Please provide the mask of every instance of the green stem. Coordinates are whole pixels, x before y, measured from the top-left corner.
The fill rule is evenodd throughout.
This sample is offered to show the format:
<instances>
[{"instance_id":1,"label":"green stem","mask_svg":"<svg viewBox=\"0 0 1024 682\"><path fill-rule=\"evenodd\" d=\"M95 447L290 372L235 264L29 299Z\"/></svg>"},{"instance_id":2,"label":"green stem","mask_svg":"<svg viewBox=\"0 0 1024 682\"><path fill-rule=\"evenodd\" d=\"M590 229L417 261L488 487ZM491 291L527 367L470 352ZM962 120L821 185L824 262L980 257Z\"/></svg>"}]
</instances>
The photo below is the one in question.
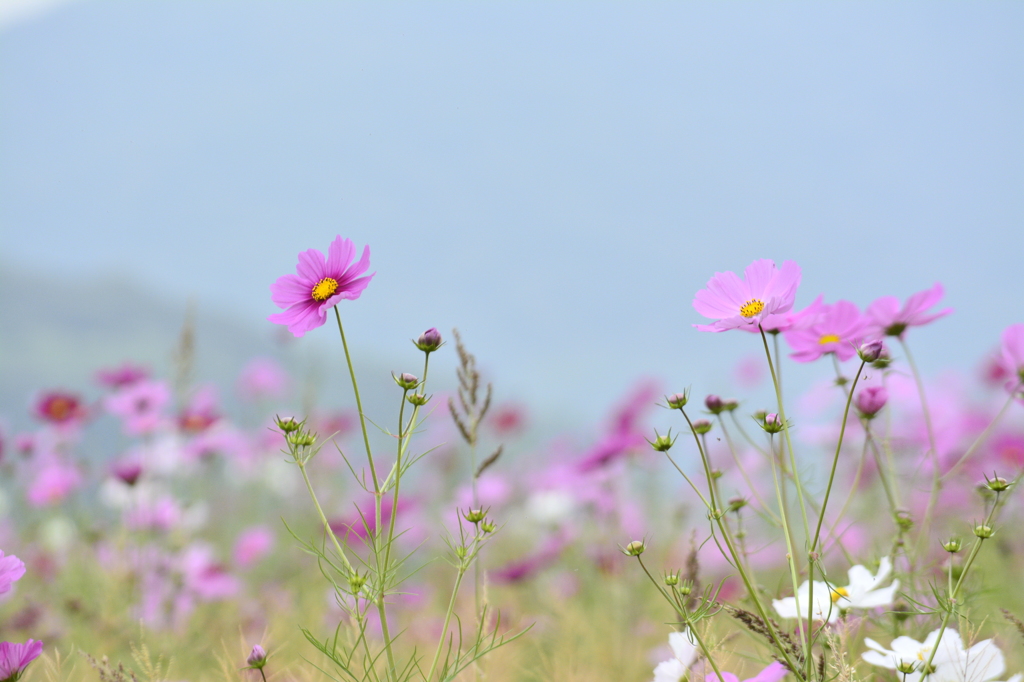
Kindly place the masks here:
<instances>
[{"instance_id":1,"label":"green stem","mask_svg":"<svg viewBox=\"0 0 1024 682\"><path fill-rule=\"evenodd\" d=\"M350 574L353 572L353 568L332 529L319 503L312 486L306 470L305 464L296 456L295 461L299 468L307 488L321 521L326 533L331 539L336 551Z\"/></svg>"},{"instance_id":2,"label":"green stem","mask_svg":"<svg viewBox=\"0 0 1024 682\"><path fill-rule=\"evenodd\" d=\"M905 354L913 375L919 396L926 428L929 444L929 450L933 467L932 485L921 527L918 545L927 536L933 512L941 486L940 467L933 425L922 378L908 346L901 335L898 339Z\"/></svg>"},{"instance_id":3,"label":"green stem","mask_svg":"<svg viewBox=\"0 0 1024 682\"><path fill-rule=\"evenodd\" d=\"M1010 394L1007 400L992 421L986 428L977 438L963 455L942 477L943 479L954 474L958 469L988 437L1001 420L1007 410L1014 400L1014 396L1019 387L1010 392Z\"/></svg>"}]
</instances>

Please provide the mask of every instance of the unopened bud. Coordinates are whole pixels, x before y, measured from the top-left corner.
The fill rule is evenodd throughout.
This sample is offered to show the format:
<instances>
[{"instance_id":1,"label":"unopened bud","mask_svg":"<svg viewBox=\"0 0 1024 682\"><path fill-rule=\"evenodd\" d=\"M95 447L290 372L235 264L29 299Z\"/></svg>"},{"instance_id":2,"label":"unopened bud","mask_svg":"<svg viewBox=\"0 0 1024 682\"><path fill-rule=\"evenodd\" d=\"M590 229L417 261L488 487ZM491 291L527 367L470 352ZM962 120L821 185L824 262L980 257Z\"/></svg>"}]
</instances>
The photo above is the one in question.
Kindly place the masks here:
<instances>
[{"instance_id":1,"label":"unopened bud","mask_svg":"<svg viewBox=\"0 0 1024 682\"><path fill-rule=\"evenodd\" d=\"M960 538L951 538L942 545L944 550L952 554L958 553L962 547L962 542Z\"/></svg>"},{"instance_id":2,"label":"unopened bud","mask_svg":"<svg viewBox=\"0 0 1024 682\"><path fill-rule=\"evenodd\" d=\"M492 533L498 528L495 523L485 520L480 523L480 529L485 533Z\"/></svg>"},{"instance_id":3,"label":"unopened bud","mask_svg":"<svg viewBox=\"0 0 1024 682\"><path fill-rule=\"evenodd\" d=\"M406 390L410 390L415 389L419 382L417 377L409 373L403 373L399 375L392 374L392 375L397 385Z\"/></svg>"},{"instance_id":4,"label":"unopened bud","mask_svg":"<svg viewBox=\"0 0 1024 682\"><path fill-rule=\"evenodd\" d=\"M472 509L466 511L463 515L466 520L471 523L477 524L484 520L486 516L486 511L481 509Z\"/></svg>"},{"instance_id":5,"label":"unopened bud","mask_svg":"<svg viewBox=\"0 0 1024 682\"><path fill-rule=\"evenodd\" d=\"M667 452L674 444L674 440L671 436L671 429L667 434L663 436L659 434L655 430L656 439L653 441L648 441L654 449L659 452Z\"/></svg>"},{"instance_id":6,"label":"unopened bud","mask_svg":"<svg viewBox=\"0 0 1024 682\"><path fill-rule=\"evenodd\" d=\"M733 398L729 398L723 400L722 406L724 411L731 412L737 409L739 405L739 401Z\"/></svg>"},{"instance_id":7,"label":"unopened bud","mask_svg":"<svg viewBox=\"0 0 1024 682\"><path fill-rule=\"evenodd\" d=\"M468 548L463 545L459 545L454 548L456 554L458 558L463 559L467 556L468 552Z\"/></svg>"},{"instance_id":8,"label":"unopened bud","mask_svg":"<svg viewBox=\"0 0 1024 682\"><path fill-rule=\"evenodd\" d=\"M667 586L672 587L677 586L680 581L680 577L678 572L673 573L667 573L664 577L664 582Z\"/></svg>"},{"instance_id":9,"label":"unopened bud","mask_svg":"<svg viewBox=\"0 0 1024 682\"><path fill-rule=\"evenodd\" d=\"M367 577L358 573L358 571L354 571L349 575L348 580L350 590L353 594L357 594L366 583Z\"/></svg>"},{"instance_id":10,"label":"unopened bud","mask_svg":"<svg viewBox=\"0 0 1024 682\"><path fill-rule=\"evenodd\" d=\"M261 645L255 645L252 650L247 659L248 666L253 669L262 669L266 664L267 658L267 654Z\"/></svg>"},{"instance_id":11,"label":"unopened bud","mask_svg":"<svg viewBox=\"0 0 1024 682\"><path fill-rule=\"evenodd\" d=\"M646 547L645 542L638 540L629 543L622 551L628 556L639 556L645 551Z\"/></svg>"},{"instance_id":12,"label":"unopened bud","mask_svg":"<svg viewBox=\"0 0 1024 682\"><path fill-rule=\"evenodd\" d=\"M693 581L688 579L682 581L678 588L679 593L684 596L691 594L693 590Z\"/></svg>"},{"instance_id":13,"label":"unopened bud","mask_svg":"<svg viewBox=\"0 0 1024 682\"><path fill-rule=\"evenodd\" d=\"M703 419L699 419L692 422L693 432L699 435L707 434L712 429L713 425L710 421Z\"/></svg>"},{"instance_id":14,"label":"unopened bud","mask_svg":"<svg viewBox=\"0 0 1024 682\"><path fill-rule=\"evenodd\" d=\"M904 510L897 510L895 517L895 521L899 529L904 532L908 532L913 528L914 522L908 511Z\"/></svg>"},{"instance_id":15,"label":"unopened bud","mask_svg":"<svg viewBox=\"0 0 1024 682\"><path fill-rule=\"evenodd\" d=\"M871 386L863 389L856 395L855 404L862 416L869 419L874 417L886 404L888 397L887 390L882 386Z\"/></svg>"},{"instance_id":16,"label":"unopened bud","mask_svg":"<svg viewBox=\"0 0 1024 682\"><path fill-rule=\"evenodd\" d=\"M900 660L896 666L896 670L901 673L905 675L912 674L916 670L917 666L916 662L906 661Z\"/></svg>"},{"instance_id":17,"label":"unopened bud","mask_svg":"<svg viewBox=\"0 0 1024 682\"><path fill-rule=\"evenodd\" d=\"M1009 489L1011 485L1007 480L1001 477L995 476L993 479L986 479L987 487L994 492L1003 492Z\"/></svg>"},{"instance_id":18,"label":"unopened bud","mask_svg":"<svg viewBox=\"0 0 1024 682\"><path fill-rule=\"evenodd\" d=\"M747 500L741 497L733 497L728 502L728 510L731 512L737 512L745 506L747 505Z\"/></svg>"},{"instance_id":19,"label":"unopened bud","mask_svg":"<svg viewBox=\"0 0 1024 682\"><path fill-rule=\"evenodd\" d=\"M994 530L989 526L984 524L980 524L974 527L974 533L978 538L982 539L986 539L991 538L994 534Z\"/></svg>"},{"instance_id":20,"label":"unopened bud","mask_svg":"<svg viewBox=\"0 0 1024 682\"><path fill-rule=\"evenodd\" d=\"M775 413L768 413L764 415L760 425L765 432L772 434L778 433L782 431L784 427L781 418Z\"/></svg>"},{"instance_id":21,"label":"unopened bud","mask_svg":"<svg viewBox=\"0 0 1024 682\"><path fill-rule=\"evenodd\" d=\"M316 441L316 435L307 431L297 431L287 435L287 441L291 444L298 447L308 447L313 445Z\"/></svg>"},{"instance_id":22,"label":"unopened bud","mask_svg":"<svg viewBox=\"0 0 1024 682\"><path fill-rule=\"evenodd\" d=\"M884 343L879 339L862 344L858 349L858 355L861 360L866 363L872 363L878 360L881 356L884 349Z\"/></svg>"},{"instance_id":23,"label":"unopened bud","mask_svg":"<svg viewBox=\"0 0 1024 682\"><path fill-rule=\"evenodd\" d=\"M724 405L723 400L718 396L713 394L707 396L705 400L705 406L711 414L719 415L724 409Z\"/></svg>"},{"instance_id":24,"label":"unopened bud","mask_svg":"<svg viewBox=\"0 0 1024 682\"><path fill-rule=\"evenodd\" d=\"M681 393L677 393L669 396L666 399L667 404L670 409L680 409L688 403L688 395L689 391L688 390Z\"/></svg>"},{"instance_id":25,"label":"unopened bud","mask_svg":"<svg viewBox=\"0 0 1024 682\"><path fill-rule=\"evenodd\" d=\"M442 337L436 328L430 328L421 334L419 338L414 343L419 349L427 353L435 351L443 345Z\"/></svg>"},{"instance_id":26,"label":"unopened bud","mask_svg":"<svg viewBox=\"0 0 1024 682\"><path fill-rule=\"evenodd\" d=\"M279 429L286 434L297 431L301 428L301 424L291 417L283 419L279 417L276 418L276 423Z\"/></svg>"},{"instance_id":27,"label":"unopened bud","mask_svg":"<svg viewBox=\"0 0 1024 682\"><path fill-rule=\"evenodd\" d=\"M422 406L426 404L430 399L430 398L422 394L414 393L407 396L407 401L416 406Z\"/></svg>"}]
</instances>

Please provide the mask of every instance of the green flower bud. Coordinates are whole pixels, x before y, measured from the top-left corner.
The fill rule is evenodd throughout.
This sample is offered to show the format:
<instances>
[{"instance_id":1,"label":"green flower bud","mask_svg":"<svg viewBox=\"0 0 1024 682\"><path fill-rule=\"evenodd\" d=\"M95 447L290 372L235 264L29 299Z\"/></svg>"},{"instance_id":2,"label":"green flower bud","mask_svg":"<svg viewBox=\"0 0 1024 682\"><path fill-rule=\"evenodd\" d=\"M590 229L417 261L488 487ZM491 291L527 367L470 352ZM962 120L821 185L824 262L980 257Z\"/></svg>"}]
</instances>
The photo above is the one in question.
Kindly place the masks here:
<instances>
[{"instance_id":1,"label":"green flower bud","mask_svg":"<svg viewBox=\"0 0 1024 682\"><path fill-rule=\"evenodd\" d=\"M653 441L648 440L648 442L653 448L655 450L659 452L666 452L674 445L675 439L671 437L671 429L665 436L662 436L655 431L656 439Z\"/></svg>"},{"instance_id":2,"label":"green flower bud","mask_svg":"<svg viewBox=\"0 0 1024 682\"><path fill-rule=\"evenodd\" d=\"M699 419L692 422L692 427L695 434L702 435L706 434L712 430L713 426L712 422L704 419Z\"/></svg>"},{"instance_id":3,"label":"green flower bud","mask_svg":"<svg viewBox=\"0 0 1024 682\"><path fill-rule=\"evenodd\" d=\"M489 534L494 532L497 528L496 524L486 520L484 520L479 526L482 531Z\"/></svg>"},{"instance_id":4,"label":"green flower bud","mask_svg":"<svg viewBox=\"0 0 1024 682\"><path fill-rule=\"evenodd\" d=\"M466 511L463 515L466 520L471 523L477 524L484 520L486 516L486 511L479 509L472 509Z\"/></svg>"},{"instance_id":5,"label":"green flower bud","mask_svg":"<svg viewBox=\"0 0 1024 682\"><path fill-rule=\"evenodd\" d=\"M629 543L622 551L628 556L639 556L645 551L646 547L645 542L637 540Z\"/></svg>"},{"instance_id":6,"label":"green flower bud","mask_svg":"<svg viewBox=\"0 0 1024 682\"><path fill-rule=\"evenodd\" d=\"M956 538L954 537L943 543L943 549L948 552L952 554L960 552L962 547L962 542L960 538Z\"/></svg>"},{"instance_id":7,"label":"green flower bud","mask_svg":"<svg viewBox=\"0 0 1024 682\"><path fill-rule=\"evenodd\" d=\"M292 417L281 419L283 418L277 417L275 418L276 424L281 431L287 434L297 431L301 428L301 424Z\"/></svg>"},{"instance_id":8,"label":"green flower bud","mask_svg":"<svg viewBox=\"0 0 1024 682\"><path fill-rule=\"evenodd\" d=\"M1011 485L1006 479L996 476L992 479L988 479L986 476L986 487L994 492L1003 492L1009 489Z\"/></svg>"},{"instance_id":9,"label":"green flower bud","mask_svg":"<svg viewBox=\"0 0 1024 682\"><path fill-rule=\"evenodd\" d=\"M404 373L399 375L392 374L393 378L398 386L406 390L410 390L415 389L419 383L418 377L408 373Z\"/></svg>"},{"instance_id":10,"label":"green flower bud","mask_svg":"<svg viewBox=\"0 0 1024 682\"><path fill-rule=\"evenodd\" d=\"M419 393L414 393L407 396L407 401L416 406L422 406L426 404L431 398Z\"/></svg>"},{"instance_id":11,"label":"green flower bud","mask_svg":"<svg viewBox=\"0 0 1024 682\"><path fill-rule=\"evenodd\" d=\"M994 529L987 525L980 524L974 527L974 533L978 538L982 539L986 539L991 538L994 534Z\"/></svg>"},{"instance_id":12,"label":"green flower bud","mask_svg":"<svg viewBox=\"0 0 1024 682\"><path fill-rule=\"evenodd\" d=\"M667 404L670 409L680 409L688 403L689 389L681 393L677 393L667 397L666 400Z\"/></svg>"}]
</instances>

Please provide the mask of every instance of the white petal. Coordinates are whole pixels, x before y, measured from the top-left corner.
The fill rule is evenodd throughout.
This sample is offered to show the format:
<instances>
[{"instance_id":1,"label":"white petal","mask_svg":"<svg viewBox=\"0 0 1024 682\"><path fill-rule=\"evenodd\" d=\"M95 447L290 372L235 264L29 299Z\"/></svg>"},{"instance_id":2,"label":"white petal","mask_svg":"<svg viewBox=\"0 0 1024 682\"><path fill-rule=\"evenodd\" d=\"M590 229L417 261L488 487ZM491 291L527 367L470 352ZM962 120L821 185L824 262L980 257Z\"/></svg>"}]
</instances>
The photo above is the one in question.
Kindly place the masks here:
<instances>
[{"instance_id":1,"label":"white petal","mask_svg":"<svg viewBox=\"0 0 1024 682\"><path fill-rule=\"evenodd\" d=\"M679 682L685 675L687 671L686 667L677 659L670 659L670 660L659 663L654 670L654 675L653 682Z\"/></svg>"},{"instance_id":2,"label":"white petal","mask_svg":"<svg viewBox=\"0 0 1024 682\"><path fill-rule=\"evenodd\" d=\"M669 644L677 660L682 664L684 668L688 668L696 659L698 655L698 647L690 641L688 633L684 632L674 632L669 634Z\"/></svg>"}]
</instances>

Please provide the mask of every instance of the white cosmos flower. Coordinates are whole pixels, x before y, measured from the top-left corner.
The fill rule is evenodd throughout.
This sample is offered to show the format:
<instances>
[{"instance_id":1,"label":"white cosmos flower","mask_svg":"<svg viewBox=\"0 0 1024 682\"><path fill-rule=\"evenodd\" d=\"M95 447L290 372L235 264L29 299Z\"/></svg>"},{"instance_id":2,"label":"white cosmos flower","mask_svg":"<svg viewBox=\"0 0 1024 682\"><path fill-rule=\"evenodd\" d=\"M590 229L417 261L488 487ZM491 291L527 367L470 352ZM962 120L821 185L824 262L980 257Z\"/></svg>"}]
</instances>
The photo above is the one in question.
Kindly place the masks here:
<instances>
[{"instance_id":1,"label":"white cosmos flower","mask_svg":"<svg viewBox=\"0 0 1024 682\"><path fill-rule=\"evenodd\" d=\"M813 615L815 620L831 622L837 619L841 612L853 608L867 609L891 604L899 587L899 580L894 580L888 587L882 588L878 587L891 575L892 565L889 557L883 557L879 563L879 570L875 575L862 565L855 565L848 570L849 585L842 587L829 587L824 581L813 581L813 595L809 595L811 583L806 581L798 588L796 596L773 601L773 605L777 613L784 618L806 618L809 598L813 600Z\"/></svg>"},{"instance_id":2,"label":"white cosmos flower","mask_svg":"<svg viewBox=\"0 0 1024 682\"><path fill-rule=\"evenodd\" d=\"M689 633L685 632L674 632L669 635L669 644L673 652L674 657L658 664L654 670L653 682L679 682L685 678L690 667L696 659L698 654L698 648L689 638Z\"/></svg>"},{"instance_id":3,"label":"white cosmos flower","mask_svg":"<svg viewBox=\"0 0 1024 682\"><path fill-rule=\"evenodd\" d=\"M932 661L934 672L927 678L927 682L991 682L1004 673L1005 665L1003 654L991 639L980 642L966 650L958 632L948 628L939 640L939 630L931 632L922 643L905 636L896 638L890 645L891 649L886 649L870 638L865 639L865 645L871 649L862 655L864 660L874 665L894 669L900 664L916 664L918 669L906 675L906 682L920 682L922 675L920 668L926 663L935 649L935 655ZM1010 678L1009 682L1020 682L1023 677L1019 674Z\"/></svg>"}]
</instances>

